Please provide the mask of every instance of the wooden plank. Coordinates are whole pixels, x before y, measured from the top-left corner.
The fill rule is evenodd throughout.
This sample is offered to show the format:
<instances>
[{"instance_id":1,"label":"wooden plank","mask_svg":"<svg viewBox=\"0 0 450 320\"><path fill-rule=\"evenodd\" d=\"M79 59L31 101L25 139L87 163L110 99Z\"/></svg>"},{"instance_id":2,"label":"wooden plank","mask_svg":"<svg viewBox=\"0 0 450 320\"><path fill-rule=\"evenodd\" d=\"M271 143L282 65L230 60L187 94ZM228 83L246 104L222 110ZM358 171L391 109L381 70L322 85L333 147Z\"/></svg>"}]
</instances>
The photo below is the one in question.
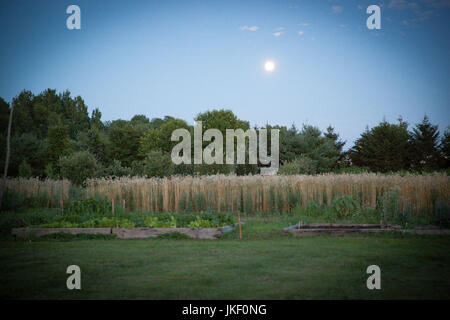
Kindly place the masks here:
<instances>
[{"instance_id":1,"label":"wooden plank","mask_svg":"<svg viewBox=\"0 0 450 320\"><path fill-rule=\"evenodd\" d=\"M111 232L119 238L124 239L138 239L156 237L165 234L169 233L178 232L186 235L192 238L199 239L215 239L218 235L222 234L222 228L200 228L196 229L192 228L113 228Z\"/></svg>"},{"instance_id":2,"label":"wooden plank","mask_svg":"<svg viewBox=\"0 0 450 320\"><path fill-rule=\"evenodd\" d=\"M13 236L20 237L24 237L29 235L33 235L38 237L50 234L58 233L77 234L111 234L111 228L14 228L11 232Z\"/></svg>"}]
</instances>

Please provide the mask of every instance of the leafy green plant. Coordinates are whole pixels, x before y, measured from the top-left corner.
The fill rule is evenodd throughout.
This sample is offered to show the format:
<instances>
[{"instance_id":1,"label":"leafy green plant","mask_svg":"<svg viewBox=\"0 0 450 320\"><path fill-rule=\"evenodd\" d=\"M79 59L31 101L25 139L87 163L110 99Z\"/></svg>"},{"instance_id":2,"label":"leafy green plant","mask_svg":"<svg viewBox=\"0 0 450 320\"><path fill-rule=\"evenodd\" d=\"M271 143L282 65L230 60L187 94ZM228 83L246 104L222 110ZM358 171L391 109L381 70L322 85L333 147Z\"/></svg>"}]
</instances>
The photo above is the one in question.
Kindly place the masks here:
<instances>
[{"instance_id":1,"label":"leafy green plant","mask_svg":"<svg viewBox=\"0 0 450 320\"><path fill-rule=\"evenodd\" d=\"M353 215L360 206L359 203L350 196L346 195L342 197L338 196L334 198L331 204L331 208L336 212L339 217L349 217Z\"/></svg>"},{"instance_id":2,"label":"leafy green plant","mask_svg":"<svg viewBox=\"0 0 450 320\"><path fill-rule=\"evenodd\" d=\"M158 223L158 218L156 217L151 216L147 216L144 220L144 226L152 228L157 227Z\"/></svg>"},{"instance_id":3,"label":"leafy green plant","mask_svg":"<svg viewBox=\"0 0 450 320\"><path fill-rule=\"evenodd\" d=\"M177 223L176 219L172 216L169 217L171 218L167 221L159 221L157 222L155 227L162 228L175 228L177 227Z\"/></svg>"},{"instance_id":4,"label":"leafy green plant","mask_svg":"<svg viewBox=\"0 0 450 320\"><path fill-rule=\"evenodd\" d=\"M190 222L188 226L190 228L209 228L213 227L211 221L199 218L201 217L199 216L197 216L196 220Z\"/></svg>"}]
</instances>

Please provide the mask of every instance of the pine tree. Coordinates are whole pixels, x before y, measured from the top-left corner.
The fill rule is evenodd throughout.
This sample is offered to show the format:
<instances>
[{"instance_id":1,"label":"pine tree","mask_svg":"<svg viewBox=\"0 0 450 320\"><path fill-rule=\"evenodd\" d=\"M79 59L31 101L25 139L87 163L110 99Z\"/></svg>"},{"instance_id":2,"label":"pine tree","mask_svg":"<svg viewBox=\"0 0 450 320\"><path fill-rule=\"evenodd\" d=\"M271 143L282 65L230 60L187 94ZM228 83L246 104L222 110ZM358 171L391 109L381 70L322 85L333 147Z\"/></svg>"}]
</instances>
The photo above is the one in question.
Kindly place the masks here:
<instances>
[{"instance_id":1,"label":"pine tree","mask_svg":"<svg viewBox=\"0 0 450 320\"><path fill-rule=\"evenodd\" d=\"M347 141L343 141L339 139L339 134L338 134L334 132L334 129L331 125L327 127L327 131L324 133L325 137L326 137L332 140L335 148L338 151L339 155L335 167L341 165L343 161L344 155L343 151L343 147Z\"/></svg>"},{"instance_id":2,"label":"pine tree","mask_svg":"<svg viewBox=\"0 0 450 320\"><path fill-rule=\"evenodd\" d=\"M403 121L398 124L393 124L383 121L377 126L371 129L367 129L355 143L349 153L352 163L358 166L367 167L374 171L381 172L404 170L408 170L410 166L410 160L411 146L407 127Z\"/></svg>"},{"instance_id":3,"label":"pine tree","mask_svg":"<svg viewBox=\"0 0 450 320\"><path fill-rule=\"evenodd\" d=\"M439 163L441 160L441 155L439 149L439 135L438 126L430 124L429 118L425 115L421 123L418 123L411 133L411 140L413 147L413 165L415 169L426 170L433 170L439 168Z\"/></svg>"},{"instance_id":4,"label":"pine tree","mask_svg":"<svg viewBox=\"0 0 450 320\"><path fill-rule=\"evenodd\" d=\"M447 127L441 140L440 146L440 150L442 155L442 160L441 167L445 168L449 168L450 166L450 127Z\"/></svg>"}]
</instances>

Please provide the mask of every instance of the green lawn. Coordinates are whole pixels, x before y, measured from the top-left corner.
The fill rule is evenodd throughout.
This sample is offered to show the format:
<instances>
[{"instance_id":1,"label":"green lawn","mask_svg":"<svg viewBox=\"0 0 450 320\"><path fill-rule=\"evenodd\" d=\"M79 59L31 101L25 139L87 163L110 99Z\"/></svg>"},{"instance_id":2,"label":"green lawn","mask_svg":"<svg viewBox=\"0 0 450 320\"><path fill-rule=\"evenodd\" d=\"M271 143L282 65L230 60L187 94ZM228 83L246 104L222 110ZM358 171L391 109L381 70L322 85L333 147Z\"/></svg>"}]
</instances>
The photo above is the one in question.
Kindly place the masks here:
<instances>
[{"instance_id":1,"label":"green lawn","mask_svg":"<svg viewBox=\"0 0 450 320\"><path fill-rule=\"evenodd\" d=\"M41 299L80 299L290 299L450 299L450 236L374 235L319 236L298 238L283 234L280 229L288 224L282 219L249 219L243 230L244 239L238 240L238 232L233 232L216 241L159 239L139 240L82 240L50 239L35 241L14 241L4 238L0 243L0 298ZM82 289L70 291L66 287L66 267L73 264L81 267ZM367 290L366 285L366 267L373 264L380 265L382 290Z\"/></svg>"}]
</instances>

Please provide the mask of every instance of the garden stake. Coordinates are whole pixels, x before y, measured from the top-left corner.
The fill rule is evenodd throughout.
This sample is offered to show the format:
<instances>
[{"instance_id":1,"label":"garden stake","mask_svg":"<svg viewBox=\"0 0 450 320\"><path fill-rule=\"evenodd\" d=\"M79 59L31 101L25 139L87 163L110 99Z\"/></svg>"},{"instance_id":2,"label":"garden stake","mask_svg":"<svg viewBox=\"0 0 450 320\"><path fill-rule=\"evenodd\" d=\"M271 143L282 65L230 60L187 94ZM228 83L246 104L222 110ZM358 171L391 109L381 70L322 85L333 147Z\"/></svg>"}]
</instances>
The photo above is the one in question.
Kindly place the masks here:
<instances>
[{"instance_id":1,"label":"garden stake","mask_svg":"<svg viewBox=\"0 0 450 320\"><path fill-rule=\"evenodd\" d=\"M241 223L240 218L240 211L238 211L238 217L239 231L240 239L242 239Z\"/></svg>"}]
</instances>

